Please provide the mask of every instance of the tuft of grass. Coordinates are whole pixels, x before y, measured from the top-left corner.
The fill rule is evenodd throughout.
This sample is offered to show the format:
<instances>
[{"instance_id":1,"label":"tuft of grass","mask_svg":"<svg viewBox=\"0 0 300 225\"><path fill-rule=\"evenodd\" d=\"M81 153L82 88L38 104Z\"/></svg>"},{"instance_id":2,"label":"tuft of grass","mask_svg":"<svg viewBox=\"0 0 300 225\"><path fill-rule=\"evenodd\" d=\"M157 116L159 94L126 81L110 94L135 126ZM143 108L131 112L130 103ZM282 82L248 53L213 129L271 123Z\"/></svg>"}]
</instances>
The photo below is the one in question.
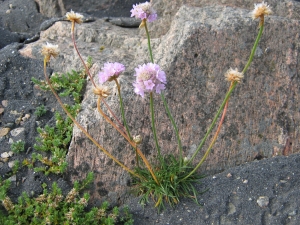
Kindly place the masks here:
<instances>
[{"instance_id":1,"label":"tuft of grass","mask_svg":"<svg viewBox=\"0 0 300 225\"><path fill-rule=\"evenodd\" d=\"M155 167L154 166L154 171L159 183L158 185L153 178L148 170L144 168L135 168L135 172L145 179L138 179L135 177L133 178L137 194L141 196L140 204L144 204L149 202L149 196L156 202L155 207L157 207L159 211L165 208L164 202L168 203L172 207L178 203L180 197L187 197L193 199L198 205L197 198L197 194L199 194L194 187L194 183L200 183L200 181L204 176L196 173L192 175L186 179L184 179L193 169L193 167L185 164L176 158L172 155L169 155L162 158L163 162Z\"/></svg>"}]
</instances>

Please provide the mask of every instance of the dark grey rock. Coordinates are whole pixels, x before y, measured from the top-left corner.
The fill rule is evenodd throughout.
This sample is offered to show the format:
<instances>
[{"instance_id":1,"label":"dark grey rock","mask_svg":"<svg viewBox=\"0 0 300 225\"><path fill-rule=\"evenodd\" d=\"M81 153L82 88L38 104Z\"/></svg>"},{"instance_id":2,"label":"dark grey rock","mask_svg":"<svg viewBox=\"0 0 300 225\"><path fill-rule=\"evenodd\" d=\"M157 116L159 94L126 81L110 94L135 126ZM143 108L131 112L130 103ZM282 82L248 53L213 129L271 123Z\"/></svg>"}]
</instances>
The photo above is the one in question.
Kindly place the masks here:
<instances>
[{"instance_id":1,"label":"dark grey rock","mask_svg":"<svg viewBox=\"0 0 300 225\"><path fill-rule=\"evenodd\" d=\"M141 21L140 19L125 17L109 17L104 20L107 21L115 25L122 27L134 28L138 28L141 23Z\"/></svg>"},{"instance_id":2,"label":"dark grey rock","mask_svg":"<svg viewBox=\"0 0 300 225\"><path fill-rule=\"evenodd\" d=\"M198 196L199 205L188 199L181 199L181 202L173 209L166 205L166 210L158 213L152 202L143 207L138 204L139 198L132 199L126 202L133 214L134 224L164 225L168 224L173 225L177 224L184 225L207 225L218 224L222 225L241 224L270 224L275 225L290 224L297 225L300 218L299 212L300 208L299 204L300 186L300 154L287 157L282 156L253 162L229 169L221 173L202 179L202 183L196 186L197 192L207 191ZM268 205L262 208L258 205L256 201L261 196L268 196L270 200ZM246 185L242 182L245 178L249 181ZM286 183L279 182L283 179L286 180ZM227 177L228 173L232 174L232 177Z\"/></svg>"},{"instance_id":3,"label":"dark grey rock","mask_svg":"<svg viewBox=\"0 0 300 225\"><path fill-rule=\"evenodd\" d=\"M41 24L39 29L41 30L39 31L43 31L46 30L54 24L55 22L63 20L63 18L59 18L55 17L56 18L53 18L46 20Z\"/></svg>"},{"instance_id":4,"label":"dark grey rock","mask_svg":"<svg viewBox=\"0 0 300 225\"><path fill-rule=\"evenodd\" d=\"M14 42L20 42L20 38L18 34L13 32L11 32L7 29L2 27L0 27L0 49L4 47L9 44L10 44Z\"/></svg>"}]
</instances>

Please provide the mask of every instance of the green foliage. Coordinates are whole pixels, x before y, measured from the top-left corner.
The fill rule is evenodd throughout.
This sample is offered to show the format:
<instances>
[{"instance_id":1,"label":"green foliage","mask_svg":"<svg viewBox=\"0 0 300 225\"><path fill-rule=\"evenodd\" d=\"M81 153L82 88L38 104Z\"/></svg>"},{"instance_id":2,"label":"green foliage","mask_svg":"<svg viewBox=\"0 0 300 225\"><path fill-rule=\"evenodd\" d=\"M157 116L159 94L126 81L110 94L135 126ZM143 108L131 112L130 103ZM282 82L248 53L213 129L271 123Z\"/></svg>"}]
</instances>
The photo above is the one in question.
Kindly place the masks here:
<instances>
[{"instance_id":1,"label":"green foliage","mask_svg":"<svg viewBox=\"0 0 300 225\"><path fill-rule=\"evenodd\" d=\"M19 224L23 225L56 224L79 224L94 225L101 224L106 225L121 224L128 225L133 224L132 215L128 212L128 208L124 208L121 213L117 207L116 207L109 211L109 206L108 202L104 202L100 208L94 207L89 210L86 207L89 199L89 195L85 193L83 196L80 196L80 191L93 181L93 174L91 172L81 184L76 183L78 189L74 188L70 190L67 196L63 196L61 190L56 183L52 183L52 188L49 193L46 188L47 185L43 184L44 192L36 198L30 198L25 192L18 198L18 203L14 204L11 202L10 198L5 195L10 185L9 181L0 182L0 200L7 211L6 213L0 210L0 222L4 225Z\"/></svg>"},{"instance_id":2,"label":"green foliage","mask_svg":"<svg viewBox=\"0 0 300 225\"><path fill-rule=\"evenodd\" d=\"M193 169L193 167L185 164L183 161L181 167L180 161L176 159L173 155L168 155L162 159L163 163L155 167L155 174L160 184L157 184L151 175L148 169L140 168L135 168L135 172L139 175L145 179L138 180L134 177L134 182L136 185L137 194L142 196L140 202L142 205L149 201L149 195L154 199L156 203L155 207L157 207L160 211L164 206L164 201L171 206L173 206L178 203L180 197L188 197L192 199L197 203L197 192L194 187L194 184L200 182L200 179L204 177L196 173L186 179L184 179Z\"/></svg>"},{"instance_id":3,"label":"green foliage","mask_svg":"<svg viewBox=\"0 0 300 225\"><path fill-rule=\"evenodd\" d=\"M47 110L44 105L40 105L42 106L38 106L35 111L34 113L38 118L46 114Z\"/></svg>"},{"instance_id":4,"label":"green foliage","mask_svg":"<svg viewBox=\"0 0 300 225\"><path fill-rule=\"evenodd\" d=\"M36 161L42 162L45 166L34 167L35 172L43 172L47 175L51 173L59 174L64 172L67 166L65 159L72 136L73 127L73 123L71 119L67 117L63 117L60 113L56 112L55 117L55 126L51 126L47 125L43 128L38 127L37 130L40 136L36 138L37 144L34 145L34 148L39 151L44 152L43 154L33 154L31 159L27 159L23 161L23 165L27 165L29 167L33 168ZM72 116L76 116L80 109L80 104L82 97L82 91L85 85L86 79L86 74L82 71L79 72L73 71L70 73L60 75L56 74L51 76L50 80L54 88L58 91L60 96L72 96L74 100L74 105L65 105ZM31 80L43 90L49 90L49 88L45 81L40 81L34 78ZM92 64L92 60L90 56L87 63L89 68ZM36 113L40 116L41 109Z\"/></svg>"},{"instance_id":5,"label":"green foliage","mask_svg":"<svg viewBox=\"0 0 300 225\"><path fill-rule=\"evenodd\" d=\"M25 142L24 142L20 140L12 143L10 149L11 147L11 151L13 151L15 153L19 153L25 150Z\"/></svg>"}]
</instances>

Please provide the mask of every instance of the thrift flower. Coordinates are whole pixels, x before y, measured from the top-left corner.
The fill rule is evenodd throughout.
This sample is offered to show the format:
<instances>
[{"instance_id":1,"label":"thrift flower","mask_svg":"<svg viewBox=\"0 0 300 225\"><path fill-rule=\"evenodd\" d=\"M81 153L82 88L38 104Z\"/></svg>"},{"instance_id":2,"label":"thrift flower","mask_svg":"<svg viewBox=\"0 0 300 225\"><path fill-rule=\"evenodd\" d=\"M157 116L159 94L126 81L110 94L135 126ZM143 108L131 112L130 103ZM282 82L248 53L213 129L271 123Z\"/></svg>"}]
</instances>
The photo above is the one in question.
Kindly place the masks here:
<instances>
[{"instance_id":1,"label":"thrift flower","mask_svg":"<svg viewBox=\"0 0 300 225\"><path fill-rule=\"evenodd\" d=\"M125 70L125 66L123 64L115 62L116 63L106 63L105 62L104 67L101 68L102 71L98 73L99 78L99 82L102 84L107 81L111 81L116 78Z\"/></svg>"},{"instance_id":2,"label":"thrift flower","mask_svg":"<svg viewBox=\"0 0 300 225\"><path fill-rule=\"evenodd\" d=\"M75 12L71 10L71 12L67 12L66 15L66 17L69 21L80 24L84 21L81 20L83 19L83 15L79 14L80 13L75 13Z\"/></svg>"},{"instance_id":3,"label":"thrift flower","mask_svg":"<svg viewBox=\"0 0 300 225\"><path fill-rule=\"evenodd\" d=\"M243 77L244 77L243 73L238 72L238 69L237 68L234 70L230 68L226 73L225 76L227 81L234 82L234 81L239 82L240 82Z\"/></svg>"},{"instance_id":4,"label":"thrift flower","mask_svg":"<svg viewBox=\"0 0 300 225\"><path fill-rule=\"evenodd\" d=\"M157 19L157 15L155 10L152 8L151 3L147 2L143 3L141 3L139 4L133 5L133 9L129 12L131 12L131 17L133 17L138 18L142 20L146 20L150 22L152 22L156 20Z\"/></svg>"},{"instance_id":5,"label":"thrift flower","mask_svg":"<svg viewBox=\"0 0 300 225\"><path fill-rule=\"evenodd\" d=\"M135 88L134 91L143 97L145 92L151 92L155 90L157 94L162 92L160 91L165 89L166 80L166 76L165 72L160 69L159 65L151 63L148 63L141 66L140 64L138 68L135 68L136 73L135 74L136 78L136 82L132 84Z\"/></svg>"},{"instance_id":6,"label":"thrift flower","mask_svg":"<svg viewBox=\"0 0 300 225\"><path fill-rule=\"evenodd\" d=\"M42 46L42 52L41 50L42 55L44 55L46 62L49 62L51 57L51 56L55 58L59 55L59 52L58 45L54 45L47 42L47 44Z\"/></svg>"},{"instance_id":7,"label":"thrift flower","mask_svg":"<svg viewBox=\"0 0 300 225\"><path fill-rule=\"evenodd\" d=\"M255 19L260 18L265 16L263 15L270 15L272 12L269 5L263 1L263 2L258 4L254 4L255 8L252 12L251 15L252 13L252 18Z\"/></svg>"}]
</instances>

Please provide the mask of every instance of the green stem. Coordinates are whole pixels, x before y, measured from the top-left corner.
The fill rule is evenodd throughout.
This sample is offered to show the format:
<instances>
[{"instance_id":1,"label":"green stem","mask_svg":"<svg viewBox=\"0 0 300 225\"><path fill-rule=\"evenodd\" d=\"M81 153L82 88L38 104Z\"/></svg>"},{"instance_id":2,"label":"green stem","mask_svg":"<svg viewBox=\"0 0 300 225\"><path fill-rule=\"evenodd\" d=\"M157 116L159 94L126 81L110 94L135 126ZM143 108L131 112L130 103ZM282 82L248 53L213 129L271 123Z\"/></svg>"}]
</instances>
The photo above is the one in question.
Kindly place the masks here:
<instances>
[{"instance_id":1,"label":"green stem","mask_svg":"<svg viewBox=\"0 0 300 225\"><path fill-rule=\"evenodd\" d=\"M165 109L172 124L176 135L178 145L179 149L180 157L180 168L182 165L183 153L181 141L178 129L175 122L174 118L173 118L171 113L169 109L163 93L161 93L161 98L164 104L165 108Z\"/></svg>"},{"instance_id":2,"label":"green stem","mask_svg":"<svg viewBox=\"0 0 300 225\"><path fill-rule=\"evenodd\" d=\"M229 89L225 96L225 97L214 118L210 126L201 142L191 158L188 162L188 165L191 162L201 149L205 142L212 130L218 118L226 103L235 87L237 83L234 83L231 88L232 89Z\"/></svg>"},{"instance_id":3,"label":"green stem","mask_svg":"<svg viewBox=\"0 0 300 225\"><path fill-rule=\"evenodd\" d=\"M205 142L208 136L212 130L222 110L225 105L227 100L230 96L231 93L235 87L237 83L234 83L232 87L227 93L215 117L214 118L212 123L204 137L199 145L197 149L191 158L188 162L189 163L191 162L201 149ZM254 44L249 57L248 61L243 70L242 72L244 75L253 60L254 55L258 44L262 34L264 26L264 24L263 23L260 27L260 29Z\"/></svg>"},{"instance_id":4,"label":"green stem","mask_svg":"<svg viewBox=\"0 0 300 225\"><path fill-rule=\"evenodd\" d=\"M256 49L262 34L264 28L264 24L263 23L260 27L260 29L258 35L256 39L253 47L251 51L251 53L249 59L242 72L244 75L250 65L253 59Z\"/></svg>"},{"instance_id":5,"label":"green stem","mask_svg":"<svg viewBox=\"0 0 300 225\"><path fill-rule=\"evenodd\" d=\"M212 141L204 155L200 161L194 169L185 177L181 180L185 180L186 179L196 172L197 170L202 164L205 161L209 154L217 139L219 133L221 129L222 125L223 122L225 117L228 105L229 98L226 102L222 116L221 120L220 121L219 125L215 134ZM238 83L236 82L235 82L231 84Z\"/></svg>"},{"instance_id":6,"label":"green stem","mask_svg":"<svg viewBox=\"0 0 300 225\"><path fill-rule=\"evenodd\" d=\"M154 63L152 51L150 40L149 30L148 32L148 30L146 21L144 21L145 28L147 36L148 42L148 46L150 57L152 63Z\"/></svg>"},{"instance_id":7,"label":"green stem","mask_svg":"<svg viewBox=\"0 0 300 225\"><path fill-rule=\"evenodd\" d=\"M178 145L180 152L180 167L182 164L182 157L183 159L182 152L182 147L181 140L179 134L178 129L170 111L166 101L164 97L163 93L161 93L161 97L163 101L165 108L165 109L172 124L175 131L178 144ZM154 63L152 51L150 40L149 30L148 32L148 30L146 20L144 23L147 36L148 42L148 47L150 55L151 62Z\"/></svg>"},{"instance_id":8,"label":"green stem","mask_svg":"<svg viewBox=\"0 0 300 225\"><path fill-rule=\"evenodd\" d=\"M162 159L161 153L158 141L157 136L155 125L154 110L153 98L153 94L154 93L150 92L150 109L151 117L152 129L155 141L156 147L158 154L158 156L161 162L163 162Z\"/></svg>"},{"instance_id":9,"label":"green stem","mask_svg":"<svg viewBox=\"0 0 300 225\"><path fill-rule=\"evenodd\" d=\"M124 125L125 125L127 133L130 139L131 141L132 139L132 138L130 134L129 128L127 124L125 116L123 103L121 95L120 86L120 85L117 80L116 77L114 80L116 83L118 91L119 98L120 104L121 113Z\"/></svg>"}]
</instances>

